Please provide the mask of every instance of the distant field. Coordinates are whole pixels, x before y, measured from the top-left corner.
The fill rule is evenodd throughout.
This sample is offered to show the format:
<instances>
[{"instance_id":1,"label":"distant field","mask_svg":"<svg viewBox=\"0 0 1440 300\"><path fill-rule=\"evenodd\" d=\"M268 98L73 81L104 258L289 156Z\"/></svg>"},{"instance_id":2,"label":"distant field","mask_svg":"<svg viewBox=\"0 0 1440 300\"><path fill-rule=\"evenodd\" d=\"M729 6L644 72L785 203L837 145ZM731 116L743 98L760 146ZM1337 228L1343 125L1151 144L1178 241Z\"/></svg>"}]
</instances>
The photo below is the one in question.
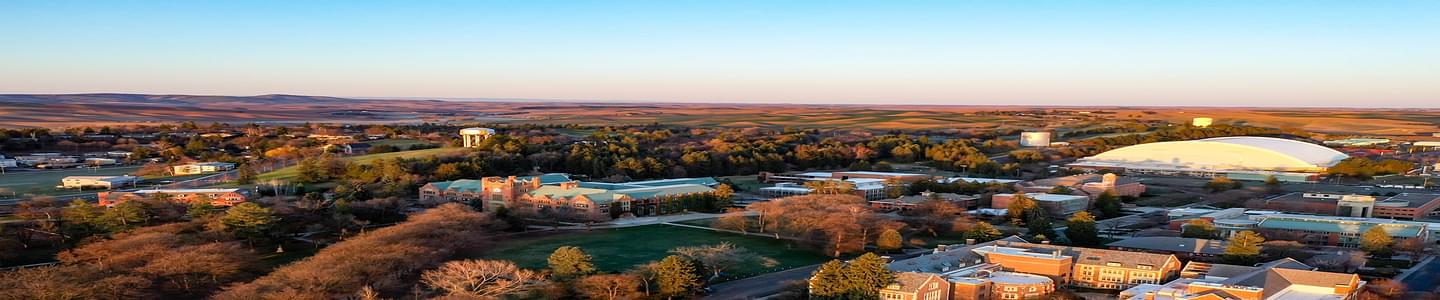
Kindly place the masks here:
<instances>
[{"instance_id":1,"label":"distant field","mask_svg":"<svg viewBox=\"0 0 1440 300\"><path fill-rule=\"evenodd\" d=\"M363 155L347 157L345 159L353 163L367 164L378 160L398 158L418 158L432 156L440 156L458 154L466 152L466 148L434 148L432 149L427 149ZM257 178L257 181L279 180L284 181L293 180L298 174L298 166L291 166L270 172L260 174Z\"/></svg>"},{"instance_id":2,"label":"distant field","mask_svg":"<svg viewBox=\"0 0 1440 300\"><path fill-rule=\"evenodd\" d=\"M811 249L803 249L784 241L666 225L649 225L636 227L578 232L564 232L535 237L526 237L504 240L479 255L481 257L513 261L525 268L546 268L548 256L559 246L578 246L591 255L600 271L613 272L624 271L635 265L661 259L668 255L667 251L675 247L704 245L729 242L775 260L780 264L771 268L749 266L735 270L733 278L742 278L784 269L821 263L829 259Z\"/></svg>"},{"instance_id":3,"label":"distant field","mask_svg":"<svg viewBox=\"0 0 1440 300\"><path fill-rule=\"evenodd\" d=\"M10 171L0 176L0 198L10 197L12 193L19 195L31 194L38 195L56 195L76 193L81 191L66 189L56 189L55 186L60 185L62 178L70 176L108 176L129 174L139 169L138 166L121 167L94 169L71 169L36 171Z\"/></svg>"}]
</instances>

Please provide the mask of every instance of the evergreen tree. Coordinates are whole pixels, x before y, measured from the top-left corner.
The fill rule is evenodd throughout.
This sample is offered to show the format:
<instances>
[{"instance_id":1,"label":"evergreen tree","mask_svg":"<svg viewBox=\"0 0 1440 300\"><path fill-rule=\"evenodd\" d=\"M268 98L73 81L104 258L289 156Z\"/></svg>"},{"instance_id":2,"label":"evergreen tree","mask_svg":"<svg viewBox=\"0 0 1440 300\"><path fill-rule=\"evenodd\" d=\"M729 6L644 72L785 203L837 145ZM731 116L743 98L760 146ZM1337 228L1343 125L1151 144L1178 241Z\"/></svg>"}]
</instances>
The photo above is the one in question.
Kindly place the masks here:
<instances>
[{"instance_id":1,"label":"evergreen tree","mask_svg":"<svg viewBox=\"0 0 1440 300\"><path fill-rule=\"evenodd\" d=\"M1361 238L1361 249L1373 255L1382 256L1388 255L1393 252L1390 247L1394 244L1393 237L1380 226L1373 226L1363 233Z\"/></svg>"},{"instance_id":2,"label":"evergreen tree","mask_svg":"<svg viewBox=\"0 0 1440 300\"><path fill-rule=\"evenodd\" d=\"M1098 195L1095 201L1096 208L1098 209L1102 217L1107 218L1112 218L1119 217L1123 208L1123 205L1119 197L1112 192L1108 190Z\"/></svg>"},{"instance_id":3,"label":"evergreen tree","mask_svg":"<svg viewBox=\"0 0 1440 300\"><path fill-rule=\"evenodd\" d=\"M1077 212L1077 213L1067 220L1067 227L1064 232L1066 237L1072 244L1077 246L1092 247L1099 246L1101 243L1098 230L1094 217L1086 211Z\"/></svg>"},{"instance_id":4,"label":"evergreen tree","mask_svg":"<svg viewBox=\"0 0 1440 300\"><path fill-rule=\"evenodd\" d=\"M963 235L968 239L973 239L977 242L984 242L999 239L1002 233L992 225L987 222L979 222Z\"/></svg>"},{"instance_id":5,"label":"evergreen tree","mask_svg":"<svg viewBox=\"0 0 1440 300\"><path fill-rule=\"evenodd\" d=\"M844 269L845 281L849 287L846 295L852 299L878 299L878 290L894 282L895 276L893 272L888 269L888 263L881 257L873 253L866 253L851 261Z\"/></svg>"},{"instance_id":6,"label":"evergreen tree","mask_svg":"<svg viewBox=\"0 0 1440 300\"><path fill-rule=\"evenodd\" d=\"M262 207L254 203L244 202L230 208L219 220L220 229L241 238L251 242L268 237L278 218L274 217L270 209Z\"/></svg>"},{"instance_id":7,"label":"evergreen tree","mask_svg":"<svg viewBox=\"0 0 1440 300\"><path fill-rule=\"evenodd\" d=\"M592 257L583 251L581 248L573 246L563 246L558 248L549 256L547 260L552 273L561 277L571 277L587 275L595 273L596 269L592 261Z\"/></svg>"},{"instance_id":8,"label":"evergreen tree","mask_svg":"<svg viewBox=\"0 0 1440 300\"><path fill-rule=\"evenodd\" d=\"M1256 263L1262 250L1265 239L1257 233L1248 230L1239 232L1232 236L1229 241L1224 253L1224 259L1229 263L1239 265L1252 265Z\"/></svg>"},{"instance_id":9,"label":"evergreen tree","mask_svg":"<svg viewBox=\"0 0 1440 300\"><path fill-rule=\"evenodd\" d=\"M247 163L242 164L238 167L236 183L244 185L245 184L253 184L255 181L257 176L256 172L252 166Z\"/></svg>"},{"instance_id":10,"label":"evergreen tree","mask_svg":"<svg viewBox=\"0 0 1440 300\"><path fill-rule=\"evenodd\" d=\"M903 237L899 231L895 229L886 229L877 237L876 246L879 251L886 252L892 252L900 249L902 245L902 241Z\"/></svg>"},{"instance_id":11,"label":"evergreen tree","mask_svg":"<svg viewBox=\"0 0 1440 300\"><path fill-rule=\"evenodd\" d=\"M141 226L150 216L139 201L125 201L104 210L100 217L101 226L110 232L118 232Z\"/></svg>"},{"instance_id":12,"label":"evergreen tree","mask_svg":"<svg viewBox=\"0 0 1440 300\"><path fill-rule=\"evenodd\" d=\"M845 281L844 264L838 260L832 260L821 265L813 275L810 281L810 288L809 293L812 299L837 299L842 298L846 291L848 282Z\"/></svg>"},{"instance_id":13,"label":"evergreen tree","mask_svg":"<svg viewBox=\"0 0 1440 300\"><path fill-rule=\"evenodd\" d=\"M214 206L210 201L194 201L189 204L189 208L187 210L187 215L193 219L202 219L210 216L220 211L218 207Z\"/></svg>"},{"instance_id":14,"label":"evergreen tree","mask_svg":"<svg viewBox=\"0 0 1440 300\"><path fill-rule=\"evenodd\" d=\"M1037 207L1029 210L1026 214L1026 226L1030 235L1033 236L1041 235L1046 236L1053 236L1054 230L1050 217L1046 214L1044 210Z\"/></svg>"},{"instance_id":15,"label":"evergreen tree","mask_svg":"<svg viewBox=\"0 0 1440 300\"><path fill-rule=\"evenodd\" d=\"M671 255L666 257L656 264L654 269L659 295L671 298L688 295L695 289L700 287L700 276L696 268L692 262L678 255Z\"/></svg>"}]
</instances>

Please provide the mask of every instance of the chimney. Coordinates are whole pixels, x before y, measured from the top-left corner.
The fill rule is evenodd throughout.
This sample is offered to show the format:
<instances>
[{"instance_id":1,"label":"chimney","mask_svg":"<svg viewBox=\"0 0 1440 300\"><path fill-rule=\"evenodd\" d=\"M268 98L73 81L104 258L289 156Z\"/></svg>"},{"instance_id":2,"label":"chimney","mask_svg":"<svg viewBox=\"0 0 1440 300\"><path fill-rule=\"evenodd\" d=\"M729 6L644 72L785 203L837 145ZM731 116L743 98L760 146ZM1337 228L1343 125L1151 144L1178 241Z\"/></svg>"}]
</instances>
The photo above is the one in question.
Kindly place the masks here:
<instances>
[{"instance_id":1,"label":"chimney","mask_svg":"<svg viewBox=\"0 0 1440 300\"><path fill-rule=\"evenodd\" d=\"M562 189L566 190L573 189L579 186L577 181L567 181L569 182L564 182L559 185Z\"/></svg>"},{"instance_id":2,"label":"chimney","mask_svg":"<svg viewBox=\"0 0 1440 300\"><path fill-rule=\"evenodd\" d=\"M1041 244L1047 245L1051 244L1051 241L1047 240L1043 240L1045 241L1041 241Z\"/></svg>"},{"instance_id":3,"label":"chimney","mask_svg":"<svg viewBox=\"0 0 1440 300\"><path fill-rule=\"evenodd\" d=\"M1147 300L1155 300L1156 296L1156 292L1154 291L1146 291L1144 299Z\"/></svg>"},{"instance_id":4,"label":"chimney","mask_svg":"<svg viewBox=\"0 0 1440 300\"><path fill-rule=\"evenodd\" d=\"M516 176L512 175L510 176L508 176L506 180L506 184L513 184L516 180Z\"/></svg>"},{"instance_id":5,"label":"chimney","mask_svg":"<svg viewBox=\"0 0 1440 300\"><path fill-rule=\"evenodd\" d=\"M947 250L947 245L941 244L937 246L932 253L936 253L935 254L941 253Z\"/></svg>"},{"instance_id":6,"label":"chimney","mask_svg":"<svg viewBox=\"0 0 1440 300\"><path fill-rule=\"evenodd\" d=\"M965 239L965 244L968 245L974 245L976 241L975 239Z\"/></svg>"},{"instance_id":7,"label":"chimney","mask_svg":"<svg viewBox=\"0 0 1440 300\"><path fill-rule=\"evenodd\" d=\"M1102 183L1106 186L1115 186L1118 180L1118 176L1116 174L1112 173L1107 173L1102 176Z\"/></svg>"},{"instance_id":8,"label":"chimney","mask_svg":"<svg viewBox=\"0 0 1440 300\"><path fill-rule=\"evenodd\" d=\"M1052 254L1053 256L1053 257L1057 258L1061 257L1061 251L1058 249L1054 249Z\"/></svg>"}]
</instances>

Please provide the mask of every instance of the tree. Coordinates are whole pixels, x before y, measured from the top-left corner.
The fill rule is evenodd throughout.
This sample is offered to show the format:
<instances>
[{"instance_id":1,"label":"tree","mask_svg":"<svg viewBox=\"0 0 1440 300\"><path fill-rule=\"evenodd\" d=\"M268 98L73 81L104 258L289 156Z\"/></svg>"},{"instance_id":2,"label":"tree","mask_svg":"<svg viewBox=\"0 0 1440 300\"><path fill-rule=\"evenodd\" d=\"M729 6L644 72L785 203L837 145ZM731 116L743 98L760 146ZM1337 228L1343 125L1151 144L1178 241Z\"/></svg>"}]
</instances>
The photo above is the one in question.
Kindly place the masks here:
<instances>
[{"instance_id":1,"label":"tree","mask_svg":"<svg viewBox=\"0 0 1440 300\"><path fill-rule=\"evenodd\" d=\"M1107 190L1096 197L1095 204L1096 208L1098 209L1102 217L1107 218L1113 218L1121 216L1123 205L1119 197L1114 194L1112 190Z\"/></svg>"},{"instance_id":2,"label":"tree","mask_svg":"<svg viewBox=\"0 0 1440 300\"><path fill-rule=\"evenodd\" d=\"M221 211L220 208L215 206L209 201L192 201L189 206L186 212L189 217L193 219L203 219L211 216Z\"/></svg>"},{"instance_id":3,"label":"tree","mask_svg":"<svg viewBox=\"0 0 1440 300\"><path fill-rule=\"evenodd\" d=\"M443 263L438 269L425 271L421 275L421 281L432 288L444 291L449 295L489 298L517 293L533 288L544 279L543 275L530 270L520 269L513 262L496 260L460 260Z\"/></svg>"},{"instance_id":4,"label":"tree","mask_svg":"<svg viewBox=\"0 0 1440 300\"><path fill-rule=\"evenodd\" d=\"M886 252L893 252L899 250L901 247L903 238L899 231L895 229L887 229L879 235L876 241L876 246L879 251Z\"/></svg>"},{"instance_id":5,"label":"tree","mask_svg":"<svg viewBox=\"0 0 1440 300\"><path fill-rule=\"evenodd\" d=\"M742 210L733 210L724 214L715 220L712 225L713 226L718 229L738 231L744 233L748 233L748 221Z\"/></svg>"},{"instance_id":6,"label":"tree","mask_svg":"<svg viewBox=\"0 0 1440 300\"><path fill-rule=\"evenodd\" d=\"M1022 192L1013 193L1011 204L1007 208L1007 218L1014 220L1019 219L1023 219L1026 217L1026 213L1030 210L1038 208L1038 204L1032 199L1027 196Z\"/></svg>"},{"instance_id":7,"label":"tree","mask_svg":"<svg viewBox=\"0 0 1440 300\"><path fill-rule=\"evenodd\" d=\"M668 251L673 254L679 255L699 264L705 270L711 273L710 279L719 278L725 270L756 261L761 257L744 248L737 247L728 242L723 242L719 244L690 247L679 247Z\"/></svg>"},{"instance_id":8,"label":"tree","mask_svg":"<svg viewBox=\"0 0 1440 300\"><path fill-rule=\"evenodd\" d=\"M810 290L809 292L812 297L823 299L837 299L844 295L848 288L848 282L845 281L845 265L839 260L832 260L821 265L813 275L810 280Z\"/></svg>"},{"instance_id":9,"label":"tree","mask_svg":"<svg viewBox=\"0 0 1440 300\"><path fill-rule=\"evenodd\" d=\"M632 274L604 274L600 275L593 275L585 277L578 281L576 285L577 291L587 299L606 300L629 299L639 298L640 294L641 279L637 276Z\"/></svg>"},{"instance_id":10,"label":"tree","mask_svg":"<svg viewBox=\"0 0 1440 300\"><path fill-rule=\"evenodd\" d=\"M1236 233L1230 238L1224 253L1224 259L1231 264L1242 265L1252 265L1257 262L1259 256L1262 251L1265 240L1261 235L1249 230Z\"/></svg>"},{"instance_id":11,"label":"tree","mask_svg":"<svg viewBox=\"0 0 1440 300\"><path fill-rule=\"evenodd\" d=\"M850 286L846 294L853 299L878 299L878 290L894 282L895 274L888 269L888 263L881 257L873 253L866 253L853 260L845 267L844 272L845 283Z\"/></svg>"},{"instance_id":12,"label":"tree","mask_svg":"<svg viewBox=\"0 0 1440 300\"><path fill-rule=\"evenodd\" d=\"M1037 207L1026 212L1026 227L1030 236L1054 236L1054 229L1050 217L1046 214L1044 210Z\"/></svg>"},{"instance_id":13,"label":"tree","mask_svg":"<svg viewBox=\"0 0 1440 300\"><path fill-rule=\"evenodd\" d=\"M245 202L234 206L227 210L224 215L219 218L219 229L251 242L268 237L271 230L278 218L274 217L271 210L250 202Z\"/></svg>"},{"instance_id":14,"label":"tree","mask_svg":"<svg viewBox=\"0 0 1440 300\"><path fill-rule=\"evenodd\" d=\"M1283 191L1282 187L1282 183L1278 179L1278 178L1273 175L1268 175L1265 180L1264 184L1268 192L1274 194L1279 193Z\"/></svg>"},{"instance_id":15,"label":"tree","mask_svg":"<svg viewBox=\"0 0 1440 300\"><path fill-rule=\"evenodd\" d=\"M104 210L100 217L100 223L102 227L111 232L117 232L127 230L142 225L150 216L139 201L125 201Z\"/></svg>"},{"instance_id":16,"label":"tree","mask_svg":"<svg viewBox=\"0 0 1440 300\"><path fill-rule=\"evenodd\" d=\"M720 184L716 186L712 194L718 198L725 200L726 203L729 203L728 199L729 200L733 197L734 189L728 184Z\"/></svg>"},{"instance_id":17,"label":"tree","mask_svg":"<svg viewBox=\"0 0 1440 300\"><path fill-rule=\"evenodd\" d=\"M1388 279L1379 279L1364 284L1365 288L1361 293L1358 299L1367 300L1389 300L1402 299L1408 291L1407 287L1400 281Z\"/></svg>"},{"instance_id":18,"label":"tree","mask_svg":"<svg viewBox=\"0 0 1440 300\"><path fill-rule=\"evenodd\" d=\"M558 276L565 277L570 277L587 275L595 273L597 271L592 261L592 257L583 251L581 248L573 246L563 246L558 248L548 257L547 261L552 273Z\"/></svg>"},{"instance_id":19,"label":"tree","mask_svg":"<svg viewBox=\"0 0 1440 300\"><path fill-rule=\"evenodd\" d=\"M1388 232L1384 230L1381 226L1373 226L1362 234L1360 248L1365 251L1373 255L1383 256L1392 253L1391 247L1394 243L1393 239Z\"/></svg>"},{"instance_id":20,"label":"tree","mask_svg":"<svg viewBox=\"0 0 1440 300\"><path fill-rule=\"evenodd\" d=\"M1099 246L1101 243L1097 226L1094 217L1086 211L1080 211L1067 220L1067 227L1064 232L1066 237L1073 245L1087 247L1092 247Z\"/></svg>"},{"instance_id":21,"label":"tree","mask_svg":"<svg viewBox=\"0 0 1440 300\"><path fill-rule=\"evenodd\" d=\"M1213 223L1205 219L1196 218L1188 221L1182 226L1182 237L1208 239L1215 239L1216 229Z\"/></svg>"},{"instance_id":22,"label":"tree","mask_svg":"<svg viewBox=\"0 0 1440 300\"><path fill-rule=\"evenodd\" d=\"M968 239L973 239L977 242L984 242L994 240L1000 238L1002 233L992 225L987 222L976 222L978 223L963 235Z\"/></svg>"},{"instance_id":23,"label":"tree","mask_svg":"<svg viewBox=\"0 0 1440 300\"><path fill-rule=\"evenodd\" d=\"M1210 181L1205 184L1205 187L1214 193L1235 189L1242 187L1241 183L1232 180L1227 177L1215 177Z\"/></svg>"},{"instance_id":24,"label":"tree","mask_svg":"<svg viewBox=\"0 0 1440 300\"><path fill-rule=\"evenodd\" d=\"M1053 194L1066 195L1070 195L1074 193L1074 190L1067 186L1055 186L1046 193Z\"/></svg>"},{"instance_id":25,"label":"tree","mask_svg":"<svg viewBox=\"0 0 1440 300\"><path fill-rule=\"evenodd\" d=\"M666 257L656 264L654 268L656 275L658 290L659 295L671 298L687 295L700 286L699 276L695 267L692 262L678 255L671 255Z\"/></svg>"},{"instance_id":26,"label":"tree","mask_svg":"<svg viewBox=\"0 0 1440 300\"><path fill-rule=\"evenodd\" d=\"M256 181L257 173L251 165L247 163L242 164L238 167L236 183L244 185L252 184Z\"/></svg>"},{"instance_id":27,"label":"tree","mask_svg":"<svg viewBox=\"0 0 1440 300\"><path fill-rule=\"evenodd\" d=\"M836 180L816 180L814 181L808 181L803 184L803 186L812 190L814 194L825 195L849 194L854 191L855 187L852 183L846 181Z\"/></svg>"},{"instance_id":28,"label":"tree","mask_svg":"<svg viewBox=\"0 0 1440 300\"><path fill-rule=\"evenodd\" d=\"M1292 258L1299 257L1305 254L1305 245L1297 241L1281 240L1271 240L1264 242L1262 247L1264 255L1272 259L1277 258L1291 257Z\"/></svg>"}]
</instances>

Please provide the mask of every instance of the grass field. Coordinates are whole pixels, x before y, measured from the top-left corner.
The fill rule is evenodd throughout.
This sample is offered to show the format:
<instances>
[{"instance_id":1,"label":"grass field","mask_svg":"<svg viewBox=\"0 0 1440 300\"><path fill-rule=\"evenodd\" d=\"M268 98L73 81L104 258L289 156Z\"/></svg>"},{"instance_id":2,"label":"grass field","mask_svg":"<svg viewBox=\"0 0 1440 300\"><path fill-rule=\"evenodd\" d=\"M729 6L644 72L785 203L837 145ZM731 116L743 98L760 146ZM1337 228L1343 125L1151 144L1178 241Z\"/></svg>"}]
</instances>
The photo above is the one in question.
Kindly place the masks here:
<instances>
[{"instance_id":1,"label":"grass field","mask_svg":"<svg viewBox=\"0 0 1440 300\"><path fill-rule=\"evenodd\" d=\"M526 268L546 268L548 256L557 248L563 246L578 246L592 256L595 264L602 271L624 271L635 265L661 259L668 255L668 250L676 247L714 244L729 242L776 261L778 265L767 267L756 264L736 267L726 279L738 279L790 268L821 263L829 259L814 250L794 245L784 241L666 225L650 225L644 226L583 232L568 232L504 240L478 256L487 258L510 260Z\"/></svg>"},{"instance_id":2,"label":"grass field","mask_svg":"<svg viewBox=\"0 0 1440 300\"><path fill-rule=\"evenodd\" d=\"M421 150L394 152L354 156L343 158L352 163L367 164L379 160L398 158L418 158L432 156L439 156L459 154L464 152L468 149L462 148L435 148ZM261 174L257 178L260 182L272 180L277 180L286 181L294 179L298 174L298 166L292 166Z\"/></svg>"},{"instance_id":3,"label":"grass field","mask_svg":"<svg viewBox=\"0 0 1440 300\"><path fill-rule=\"evenodd\" d=\"M29 194L40 195L55 195L75 193L79 191L67 189L56 189L55 186L60 185L62 178L70 176L103 176L122 175L132 173L141 168L137 166L120 167L95 169L71 169L36 171L10 171L0 176L0 198L9 197L13 193L19 195Z\"/></svg>"},{"instance_id":4,"label":"grass field","mask_svg":"<svg viewBox=\"0 0 1440 300\"><path fill-rule=\"evenodd\" d=\"M374 145L387 145L396 147L402 149L407 149L411 146L421 144L433 144L428 142L419 140L409 139L384 139L380 140L368 141L365 142Z\"/></svg>"}]
</instances>

